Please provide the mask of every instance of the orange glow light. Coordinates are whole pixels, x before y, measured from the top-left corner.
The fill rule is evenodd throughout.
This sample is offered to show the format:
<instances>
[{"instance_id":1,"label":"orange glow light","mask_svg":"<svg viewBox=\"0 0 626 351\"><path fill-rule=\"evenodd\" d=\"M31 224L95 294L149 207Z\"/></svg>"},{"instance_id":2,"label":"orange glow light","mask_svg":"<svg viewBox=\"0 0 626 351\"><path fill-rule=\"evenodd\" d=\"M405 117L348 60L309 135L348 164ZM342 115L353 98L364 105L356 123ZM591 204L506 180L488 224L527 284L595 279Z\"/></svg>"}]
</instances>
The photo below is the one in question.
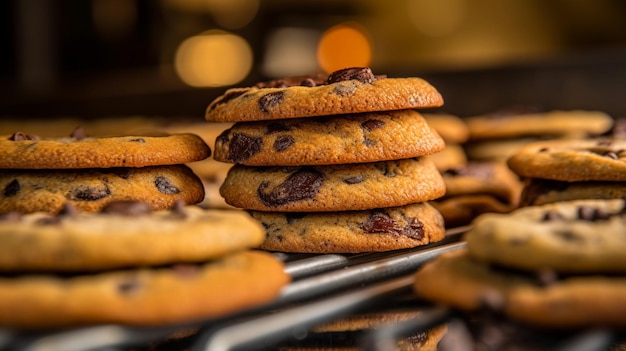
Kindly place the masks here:
<instances>
[{"instance_id":1,"label":"orange glow light","mask_svg":"<svg viewBox=\"0 0 626 351\"><path fill-rule=\"evenodd\" d=\"M364 67L369 66L371 61L372 51L371 41L366 33L365 29L356 23L344 23L332 27L324 32L318 44L317 53L317 57L320 67L327 72L331 72L342 68L359 66Z\"/></svg>"}]
</instances>

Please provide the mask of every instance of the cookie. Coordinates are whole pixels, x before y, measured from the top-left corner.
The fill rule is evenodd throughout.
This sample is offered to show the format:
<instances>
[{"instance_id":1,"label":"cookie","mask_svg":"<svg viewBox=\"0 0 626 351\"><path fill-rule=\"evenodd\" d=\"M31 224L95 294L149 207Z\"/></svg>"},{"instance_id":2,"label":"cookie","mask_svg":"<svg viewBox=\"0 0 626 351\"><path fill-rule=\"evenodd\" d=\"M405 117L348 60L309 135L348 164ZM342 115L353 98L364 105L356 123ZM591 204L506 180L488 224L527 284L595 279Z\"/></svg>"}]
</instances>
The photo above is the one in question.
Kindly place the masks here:
<instances>
[{"instance_id":1,"label":"cookie","mask_svg":"<svg viewBox=\"0 0 626 351\"><path fill-rule=\"evenodd\" d=\"M496 267L487 263L474 260L464 248L444 253L421 267L415 274L414 290L419 297L440 304L468 311L490 308L512 319L526 324L543 328L561 329L590 328L596 327L621 328L626 327L626 278L622 276L589 275L573 276L547 281L538 277Z\"/></svg>"},{"instance_id":2,"label":"cookie","mask_svg":"<svg viewBox=\"0 0 626 351\"><path fill-rule=\"evenodd\" d=\"M191 134L183 134L163 136L87 137L83 129L77 129L68 138L48 139L40 139L39 137L19 132L10 135L0 136L0 168L25 169L67 169L90 168L134 167L181 164L201 160L210 156L211 151L208 145L198 136Z\"/></svg>"},{"instance_id":3,"label":"cookie","mask_svg":"<svg viewBox=\"0 0 626 351\"><path fill-rule=\"evenodd\" d=\"M521 208L507 215L487 214L478 217L472 224L472 228L466 234L465 238L470 255L477 259L522 270L537 271L544 269L550 269L560 273L626 273L626 257L622 254L626 249L626 208L622 199L613 200L582 200Z\"/></svg>"},{"instance_id":4,"label":"cookie","mask_svg":"<svg viewBox=\"0 0 626 351\"><path fill-rule=\"evenodd\" d=\"M569 139L567 140L553 140L533 143L525 146L514 155L508 159L507 163L512 170L521 177L548 179L573 182L578 181L626 181L626 141L622 140L602 139Z\"/></svg>"},{"instance_id":5,"label":"cookie","mask_svg":"<svg viewBox=\"0 0 626 351\"><path fill-rule=\"evenodd\" d=\"M446 188L446 195L432 202L433 206L442 214L448 228L467 225L480 214L489 212L506 213L518 207L522 185L515 174L508 169L506 165L496 162L469 162L465 166L448 169L442 173Z\"/></svg>"},{"instance_id":6,"label":"cookie","mask_svg":"<svg viewBox=\"0 0 626 351\"><path fill-rule=\"evenodd\" d=\"M458 116L446 113L423 113L423 116L431 127L435 129L447 144L464 144L469 138L469 130L464 120Z\"/></svg>"},{"instance_id":7,"label":"cookie","mask_svg":"<svg viewBox=\"0 0 626 351\"><path fill-rule=\"evenodd\" d=\"M463 147L468 159L473 161L492 162L504 162L513 155L525 146L534 142L549 140L545 138L533 138L523 137L525 138L502 139L473 141L463 144Z\"/></svg>"},{"instance_id":8,"label":"cookie","mask_svg":"<svg viewBox=\"0 0 626 351\"><path fill-rule=\"evenodd\" d=\"M7 215L0 222L0 271L6 272L25 271L90 271L137 266L150 266L188 262L197 262L221 256L235 251L256 247L265 239L265 233L259 224L243 211L204 210L196 206L185 206L169 211L165 210L152 212L146 203L125 201L112 203L101 213L73 213L54 216L38 213L21 216Z\"/></svg>"},{"instance_id":9,"label":"cookie","mask_svg":"<svg viewBox=\"0 0 626 351\"><path fill-rule=\"evenodd\" d=\"M420 114L412 110L380 112L313 118L302 118L277 121L239 122L218 137L214 149L214 158L219 161L255 166L277 166L322 165L373 162L425 156L443 150L445 143L433 128L429 126Z\"/></svg>"},{"instance_id":10,"label":"cookie","mask_svg":"<svg viewBox=\"0 0 626 351\"><path fill-rule=\"evenodd\" d=\"M602 134L611 129L614 120L606 113L599 111L574 110L568 111L555 110L546 112L508 111L495 113L486 115L469 117L465 118L471 140L518 138L530 136L548 136L552 137L569 136L585 137Z\"/></svg>"},{"instance_id":11,"label":"cookie","mask_svg":"<svg viewBox=\"0 0 626 351\"><path fill-rule=\"evenodd\" d=\"M271 255L263 252L245 251L199 265L177 265L163 268L114 271L95 274L64 277L49 275L27 275L0 279L0 326L16 329L32 329L55 328L96 324L115 324L139 326L152 326L219 317L269 302L277 296L281 288L288 283L289 277L284 273L283 264Z\"/></svg>"},{"instance_id":12,"label":"cookie","mask_svg":"<svg viewBox=\"0 0 626 351\"><path fill-rule=\"evenodd\" d=\"M356 210L398 206L431 200L442 196L445 192L445 185L439 172L427 157L422 158L355 164L320 166L280 167L257 167L238 165L231 168L225 181L220 189L220 193L228 204L238 208L261 211L290 212L318 212Z\"/></svg>"},{"instance_id":13,"label":"cookie","mask_svg":"<svg viewBox=\"0 0 626 351\"><path fill-rule=\"evenodd\" d=\"M267 120L355 113L439 107L443 104L443 99L437 90L426 81L420 78L388 78L374 75L370 68L348 68L333 72L328 77L320 76L287 78L246 88L234 88L227 91L208 105L205 115L206 120L212 122L233 122Z\"/></svg>"},{"instance_id":14,"label":"cookie","mask_svg":"<svg viewBox=\"0 0 626 351\"><path fill-rule=\"evenodd\" d=\"M204 189L201 181L189 168L183 165L126 168L59 170L0 170L0 214L12 212L29 213L41 211L49 213L58 213L67 202L81 211L94 212L101 210L105 205L118 200L137 200L147 202L153 210L172 208L178 200L188 205L198 203L204 198Z\"/></svg>"},{"instance_id":15,"label":"cookie","mask_svg":"<svg viewBox=\"0 0 626 351\"><path fill-rule=\"evenodd\" d=\"M420 246L441 240L445 235L443 220L439 212L427 203L417 203L400 207L375 209L362 211L348 211L325 213L284 213L251 211L252 217L260 221L266 230L267 238L260 248L273 251L311 253L354 253L387 251Z\"/></svg>"},{"instance_id":16,"label":"cookie","mask_svg":"<svg viewBox=\"0 0 626 351\"><path fill-rule=\"evenodd\" d=\"M626 182L604 182L594 181L570 182L558 181L534 178L529 178L525 180L520 202L520 206L533 206L565 201L588 199L614 199L626 197Z\"/></svg>"},{"instance_id":17,"label":"cookie","mask_svg":"<svg viewBox=\"0 0 626 351\"><path fill-rule=\"evenodd\" d=\"M430 159L434 162L437 169L443 172L450 169L460 168L464 166L468 163L468 159L462 146L454 144L447 144L443 150L429 156Z\"/></svg>"}]
</instances>

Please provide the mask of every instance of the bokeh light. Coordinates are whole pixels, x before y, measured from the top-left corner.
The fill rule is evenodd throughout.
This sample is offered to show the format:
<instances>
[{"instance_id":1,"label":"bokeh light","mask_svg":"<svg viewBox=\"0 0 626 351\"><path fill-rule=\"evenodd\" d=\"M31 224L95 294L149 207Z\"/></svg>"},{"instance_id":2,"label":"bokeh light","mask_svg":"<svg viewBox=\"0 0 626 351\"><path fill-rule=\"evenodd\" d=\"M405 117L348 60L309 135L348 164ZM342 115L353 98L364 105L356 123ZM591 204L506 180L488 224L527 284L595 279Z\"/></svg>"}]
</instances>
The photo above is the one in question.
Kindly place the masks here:
<instances>
[{"instance_id":1,"label":"bokeh light","mask_svg":"<svg viewBox=\"0 0 626 351\"><path fill-rule=\"evenodd\" d=\"M201 35L191 37L182 42L176 51L175 62L175 68L178 75L184 83L194 87L216 87L232 85L240 82L249 74L253 61L252 49L245 39L233 34L221 31L210 31Z\"/></svg>"},{"instance_id":2,"label":"bokeh light","mask_svg":"<svg viewBox=\"0 0 626 351\"><path fill-rule=\"evenodd\" d=\"M370 65L372 54L372 43L364 27L354 22L347 22L332 27L324 32L318 44L317 53L318 62L321 68L328 73L342 68L360 66L364 67Z\"/></svg>"},{"instance_id":3,"label":"bokeh light","mask_svg":"<svg viewBox=\"0 0 626 351\"><path fill-rule=\"evenodd\" d=\"M262 64L262 70L264 74L270 77L275 77L305 75L319 70L318 64L316 60L316 49L321 33L320 31L306 28L290 27L283 27L277 29L269 34Z\"/></svg>"},{"instance_id":4,"label":"bokeh light","mask_svg":"<svg viewBox=\"0 0 626 351\"><path fill-rule=\"evenodd\" d=\"M407 3L407 11L412 23L418 31L422 34L433 37L439 37L447 35L458 29L467 15L467 7L466 0L440 0L436 1L426 0L409 0Z\"/></svg>"}]
</instances>

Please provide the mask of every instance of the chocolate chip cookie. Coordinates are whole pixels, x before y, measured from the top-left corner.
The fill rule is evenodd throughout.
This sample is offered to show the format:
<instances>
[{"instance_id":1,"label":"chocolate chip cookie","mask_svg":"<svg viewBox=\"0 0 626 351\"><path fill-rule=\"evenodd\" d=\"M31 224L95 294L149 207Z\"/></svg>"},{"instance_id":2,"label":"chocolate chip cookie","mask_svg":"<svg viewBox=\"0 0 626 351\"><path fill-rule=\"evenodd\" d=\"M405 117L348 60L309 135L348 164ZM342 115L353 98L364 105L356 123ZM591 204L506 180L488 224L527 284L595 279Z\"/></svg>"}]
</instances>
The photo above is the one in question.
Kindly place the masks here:
<instances>
[{"instance_id":1,"label":"chocolate chip cookie","mask_svg":"<svg viewBox=\"0 0 626 351\"><path fill-rule=\"evenodd\" d=\"M271 255L263 252L244 251L199 265L177 265L160 268L142 268L72 276L30 275L0 278L0 326L15 329L35 329L86 326L92 324L117 324L139 326L152 326L219 317L269 302L277 296L281 288L289 282L289 277L285 274L282 263Z\"/></svg>"},{"instance_id":2,"label":"chocolate chip cookie","mask_svg":"<svg viewBox=\"0 0 626 351\"><path fill-rule=\"evenodd\" d=\"M110 203L101 213L73 213L66 211L56 216L42 213L35 213L21 216L13 213L0 217L0 271L6 272L51 271L90 271L137 266L148 266L201 261L221 256L236 251L256 247L265 239L265 233L259 224L243 211L204 210L196 206L178 206L173 210L152 211L147 203L123 201Z\"/></svg>"},{"instance_id":3,"label":"chocolate chip cookie","mask_svg":"<svg viewBox=\"0 0 626 351\"><path fill-rule=\"evenodd\" d=\"M220 135L216 140L214 158L219 161L255 166L277 166L322 165L373 162L424 156L443 150L444 142L435 130L431 128L420 114L412 110L377 112L327 117L288 119L276 121L240 122Z\"/></svg>"},{"instance_id":4,"label":"chocolate chip cookie","mask_svg":"<svg viewBox=\"0 0 626 351\"><path fill-rule=\"evenodd\" d=\"M622 199L613 200L582 200L556 203L540 206L523 207L507 215L487 214L478 217L472 224L472 229L466 233L467 246L471 256L477 259L519 269L534 271L549 269L566 273L626 273L626 257L622 254L626 248L626 208Z\"/></svg>"},{"instance_id":5,"label":"chocolate chip cookie","mask_svg":"<svg viewBox=\"0 0 626 351\"><path fill-rule=\"evenodd\" d=\"M566 140L554 140L532 143L522 148L508 160L509 167L517 174L522 177L547 179L572 182L579 181L626 181L626 141L613 139L570 139Z\"/></svg>"},{"instance_id":6,"label":"chocolate chip cookie","mask_svg":"<svg viewBox=\"0 0 626 351\"><path fill-rule=\"evenodd\" d=\"M623 329L626 325L624 317L626 310L626 276L590 275L574 275L562 277L526 274L495 266L475 259L464 249L445 252L420 268L415 275L414 289L417 295L426 300L463 310L472 311L489 309L525 324L543 328L564 329L592 328L597 327Z\"/></svg>"},{"instance_id":7,"label":"chocolate chip cookie","mask_svg":"<svg viewBox=\"0 0 626 351\"><path fill-rule=\"evenodd\" d=\"M539 137L552 137L575 136L582 137L599 135L611 129L614 120L606 113L599 111L576 110L566 111L557 110L544 112L515 110L504 110L485 115L468 117L464 120L466 121L471 140L518 138L534 136Z\"/></svg>"},{"instance_id":8,"label":"chocolate chip cookie","mask_svg":"<svg viewBox=\"0 0 626 351\"><path fill-rule=\"evenodd\" d=\"M369 68L348 68L336 71L327 76L296 77L258 84L253 87L230 89L208 105L205 116L206 120L212 122L234 122L281 119L355 113L438 107L443 104L443 99L437 90L426 81L420 78L390 78L374 75Z\"/></svg>"},{"instance_id":9,"label":"chocolate chip cookie","mask_svg":"<svg viewBox=\"0 0 626 351\"><path fill-rule=\"evenodd\" d=\"M54 139L43 139L36 136L17 131L11 135L0 136L0 168L23 169L72 169L95 168L128 167L137 167L180 164L202 160L210 156L211 151L208 145L199 137L193 134L184 134L161 136L88 137L84 130L79 128L72 133L70 137Z\"/></svg>"},{"instance_id":10,"label":"chocolate chip cookie","mask_svg":"<svg viewBox=\"0 0 626 351\"><path fill-rule=\"evenodd\" d=\"M464 144L469 138L469 130L465 121L458 116L446 113L423 113L423 116L431 127L435 129L447 144Z\"/></svg>"},{"instance_id":11,"label":"chocolate chip cookie","mask_svg":"<svg viewBox=\"0 0 626 351\"><path fill-rule=\"evenodd\" d=\"M312 253L350 253L377 252L416 247L441 240L445 234L442 217L439 212L427 203L417 203L399 207L357 211L347 211L327 213L286 213L251 211L252 216L262 223L268 236L260 248L274 251Z\"/></svg>"},{"instance_id":12,"label":"chocolate chip cookie","mask_svg":"<svg viewBox=\"0 0 626 351\"><path fill-rule=\"evenodd\" d=\"M198 203L204 198L204 189L201 181L189 168L183 165L134 168L84 169L48 170L17 170L8 169L0 170L0 214L12 212L29 213L40 211L57 214L67 202L81 211L90 212L98 211L111 202L119 200L135 200L147 202L153 210L172 208L178 200L188 205Z\"/></svg>"},{"instance_id":13,"label":"chocolate chip cookie","mask_svg":"<svg viewBox=\"0 0 626 351\"><path fill-rule=\"evenodd\" d=\"M563 201L567 201L587 199L609 199L626 198L626 182L604 182L598 181L570 182L558 181L534 178L530 178L525 180L520 202L520 206L526 206L541 205Z\"/></svg>"},{"instance_id":14,"label":"chocolate chip cookie","mask_svg":"<svg viewBox=\"0 0 626 351\"><path fill-rule=\"evenodd\" d=\"M506 165L496 162L470 162L464 166L450 169L442 173L446 188L446 195L432 202L433 206L441 212L445 220L447 227L456 227L466 225L479 215L483 213L493 212L498 213L506 213L518 207L520 195L522 190L522 185L518 178Z\"/></svg>"},{"instance_id":15,"label":"chocolate chip cookie","mask_svg":"<svg viewBox=\"0 0 626 351\"><path fill-rule=\"evenodd\" d=\"M445 185L441 175L432 162L427 157L419 158L368 163L321 166L277 167L257 167L238 165L231 168L220 191L226 202L235 207L260 211L289 212L316 212L361 210L384 207L391 207L432 200L445 194Z\"/></svg>"}]
</instances>

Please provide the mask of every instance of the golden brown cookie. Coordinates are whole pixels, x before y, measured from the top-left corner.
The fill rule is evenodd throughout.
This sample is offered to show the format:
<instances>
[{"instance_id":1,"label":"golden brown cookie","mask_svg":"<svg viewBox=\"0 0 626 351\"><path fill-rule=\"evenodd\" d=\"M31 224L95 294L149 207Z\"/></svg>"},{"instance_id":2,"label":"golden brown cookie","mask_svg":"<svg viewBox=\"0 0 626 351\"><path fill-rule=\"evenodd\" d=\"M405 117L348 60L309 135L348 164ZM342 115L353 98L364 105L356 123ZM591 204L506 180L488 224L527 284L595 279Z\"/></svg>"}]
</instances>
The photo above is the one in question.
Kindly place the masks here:
<instances>
[{"instance_id":1,"label":"golden brown cookie","mask_svg":"<svg viewBox=\"0 0 626 351\"><path fill-rule=\"evenodd\" d=\"M534 178L529 178L524 181L524 186L520 202L520 206L525 206L542 205L556 202L577 200L590 199L611 199L626 198L626 182L612 182L590 181L572 182L558 181Z\"/></svg>"},{"instance_id":2,"label":"golden brown cookie","mask_svg":"<svg viewBox=\"0 0 626 351\"><path fill-rule=\"evenodd\" d=\"M0 170L0 214L11 212L28 213L41 211L49 213L58 213L67 202L80 211L89 212L97 212L112 201L127 200L145 201L155 210L172 208L179 200L188 205L198 203L204 198L204 189L201 181L189 168L183 165L133 168L42 170L14 170L10 169Z\"/></svg>"},{"instance_id":3,"label":"golden brown cookie","mask_svg":"<svg viewBox=\"0 0 626 351\"><path fill-rule=\"evenodd\" d=\"M521 149L507 161L510 168L521 177L547 179L572 182L579 181L626 181L626 141L614 139L570 139L566 140L552 140L534 143L527 145Z\"/></svg>"},{"instance_id":4,"label":"golden brown cookie","mask_svg":"<svg viewBox=\"0 0 626 351\"><path fill-rule=\"evenodd\" d=\"M588 275L557 277L551 281L535 276L504 269L474 259L463 249L445 252L420 268L415 275L414 290L422 298L436 303L470 311L489 308L512 319L526 324L543 328L566 329L604 327L624 329L626 321L623 317L626 312L626 276Z\"/></svg>"},{"instance_id":5,"label":"golden brown cookie","mask_svg":"<svg viewBox=\"0 0 626 351\"><path fill-rule=\"evenodd\" d=\"M258 85L254 87L230 89L208 105L205 116L206 120L212 122L232 122L266 120L333 115L341 114L437 107L443 105L443 99L437 90L426 81L420 78L388 78L374 75L370 68L349 68L333 72L326 78L321 76L288 78Z\"/></svg>"},{"instance_id":6,"label":"golden brown cookie","mask_svg":"<svg viewBox=\"0 0 626 351\"><path fill-rule=\"evenodd\" d=\"M51 271L90 271L137 266L149 266L209 260L239 250L257 247L265 238L265 233L259 224L243 211L204 210L196 206L179 207L175 210L151 212L147 204L136 202L115 202L104 208L104 213L63 214L56 216L40 213L21 216L5 215L0 221L0 271L6 272Z\"/></svg>"},{"instance_id":7,"label":"golden brown cookie","mask_svg":"<svg viewBox=\"0 0 626 351\"><path fill-rule=\"evenodd\" d=\"M48 139L41 139L36 136L18 132L11 135L0 136L0 168L25 169L65 169L127 167L137 167L180 164L202 160L210 156L211 151L208 145L198 136L191 134L183 134L163 136L87 137L84 130L77 129L68 138Z\"/></svg>"},{"instance_id":8,"label":"golden brown cookie","mask_svg":"<svg viewBox=\"0 0 626 351\"><path fill-rule=\"evenodd\" d=\"M550 137L573 136L584 137L602 134L611 129L613 122L612 118L604 112L598 111L573 110L569 111L556 110L544 112L519 112L511 111L478 116L474 116L465 118L468 127L471 140L478 140L506 138L519 138L532 136L539 137Z\"/></svg>"},{"instance_id":9,"label":"golden brown cookie","mask_svg":"<svg viewBox=\"0 0 626 351\"><path fill-rule=\"evenodd\" d=\"M464 166L468 163L468 159L462 146L454 144L447 144L443 150L429 156L430 159L434 162L437 169L443 172L451 169L460 168Z\"/></svg>"},{"instance_id":10,"label":"golden brown cookie","mask_svg":"<svg viewBox=\"0 0 626 351\"><path fill-rule=\"evenodd\" d=\"M140 326L152 326L219 317L269 302L277 296L281 288L289 282L289 277L285 274L282 263L271 255L262 252L244 251L199 265L175 265L170 267L149 269L144 268L65 277L49 275L29 275L0 278L0 326L15 329L35 329L86 326L92 324L116 324Z\"/></svg>"},{"instance_id":11,"label":"golden brown cookie","mask_svg":"<svg viewBox=\"0 0 626 351\"><path fill-rule=\"evenodd\" d=\"M417 203L400 207L375 209L371 210L322 213L284 213L251 211L252 216L263 224L268 237L260 247L264 249L275 251L309 253L354 253L387 251L420 246L441 240L446 234L440 213L427 203Z\"/></svg>"},{"instance_id":12,"label":"golden brown cookie","mask_svg":"<svg viewBox=\"0 0 626 351\"><path fill-rule=\"evenodd\" d=\"M420 114L412 110L377 112L314 118L288 119L277 121L239 122L218 137L214 148L214 158L219 161L255 166L276 166L321 165L373 162L424 156L443 150L444 142L434 129L429 126Z\"/></svg>"},{"instance_id":13,"label":"golden brown cookie","mask_svg":"<svg viewBox=\"0 0 626 351\"><path fill-rule=\"evenodd\" d=\"M316 212L361 210L384 207L391 207L432 200L445 194L445 185L439 172L427 157L421 158L345 165L286 167L258 167L235 165L230 171L220 191L226 202L234 207L262 211L291 212Z\"/></svg>"}]
</instances>

